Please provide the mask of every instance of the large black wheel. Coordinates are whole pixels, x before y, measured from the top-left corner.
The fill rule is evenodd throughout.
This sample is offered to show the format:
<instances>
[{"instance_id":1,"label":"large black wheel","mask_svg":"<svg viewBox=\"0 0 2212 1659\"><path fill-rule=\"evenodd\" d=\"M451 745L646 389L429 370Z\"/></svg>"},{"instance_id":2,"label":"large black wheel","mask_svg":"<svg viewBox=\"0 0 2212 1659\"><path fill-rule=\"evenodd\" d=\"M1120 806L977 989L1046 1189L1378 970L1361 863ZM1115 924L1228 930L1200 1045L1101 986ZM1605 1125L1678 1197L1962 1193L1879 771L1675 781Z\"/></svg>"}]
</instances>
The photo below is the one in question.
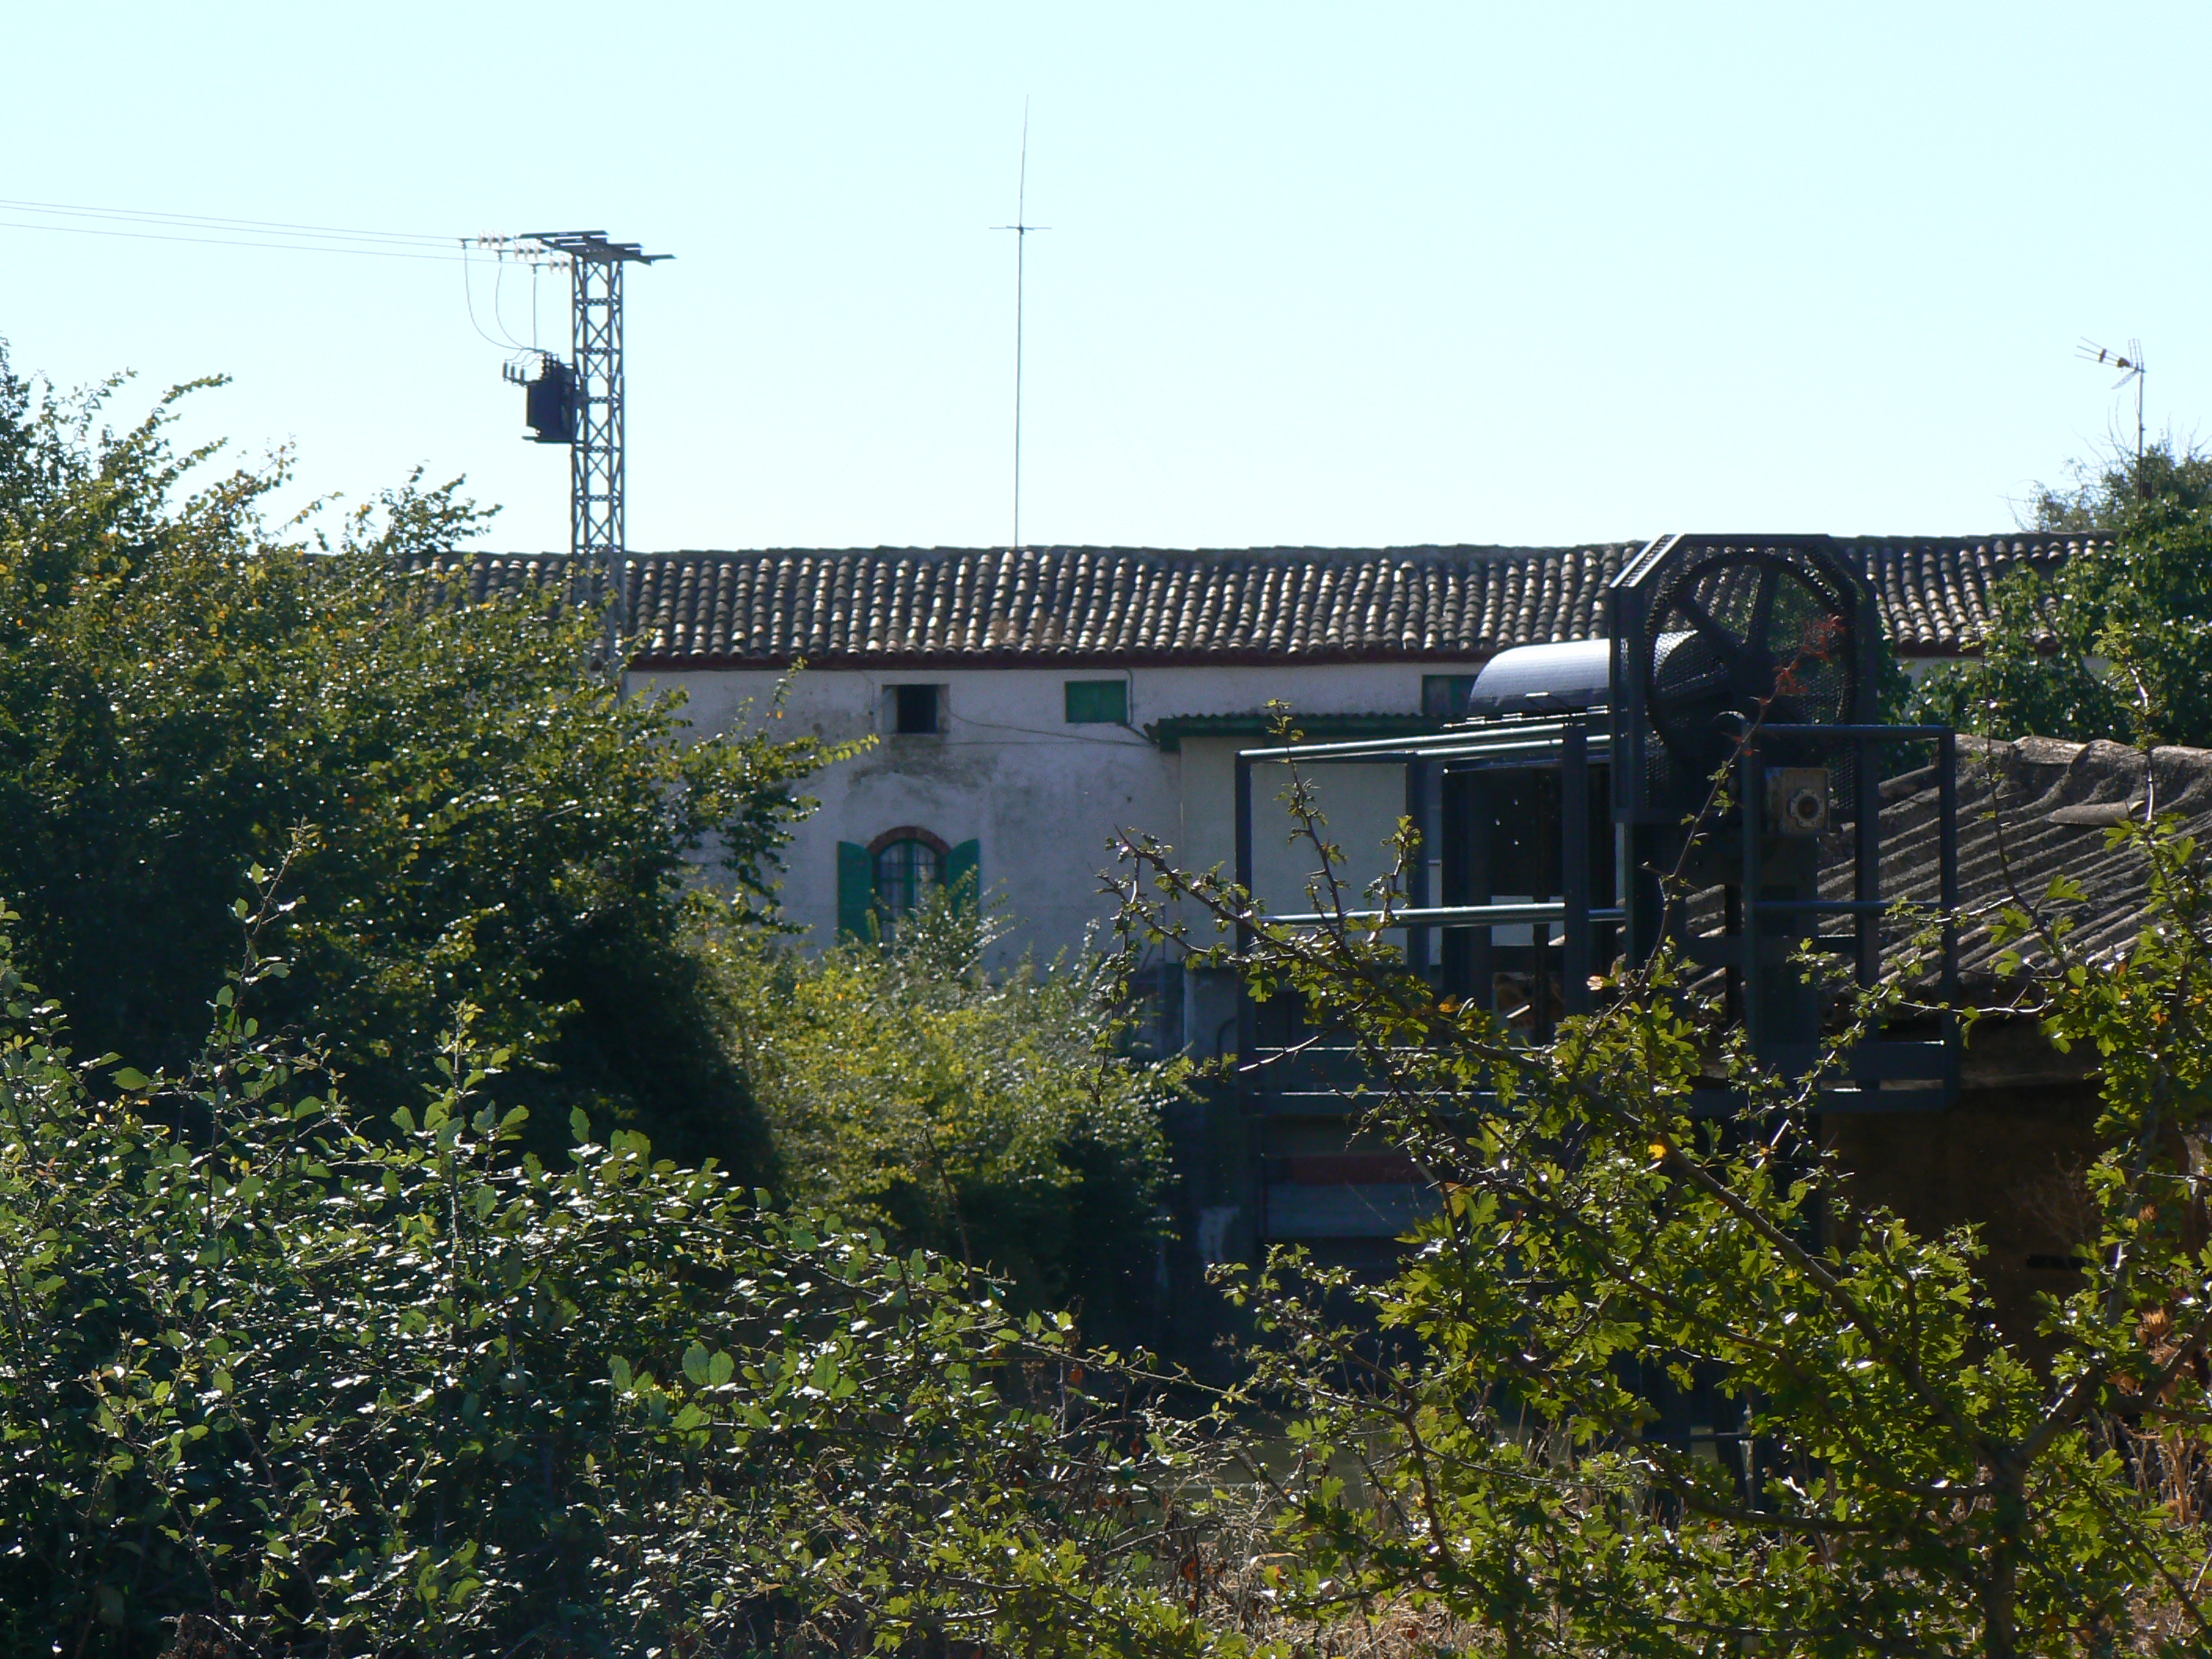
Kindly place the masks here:
<instances>
[{"instance_id":1,"label":"large black wheel","mask_svg":"<svg viewBox=\"0 0 2212 1659\"><path fill-rule=\"evenodd\" d=\"M1708 777L1730 757L1744 721L1780 726L1848 723L1857 706L1856 646L1851 598L1821 566L1781 549L1723 549L1693 558L1667 579L1654 598L1640 649L1646 715L1674 766L1695 777ZM1802 743L1784 745L1799 761L1814 759Z\"/></svg>"}]
</instances>

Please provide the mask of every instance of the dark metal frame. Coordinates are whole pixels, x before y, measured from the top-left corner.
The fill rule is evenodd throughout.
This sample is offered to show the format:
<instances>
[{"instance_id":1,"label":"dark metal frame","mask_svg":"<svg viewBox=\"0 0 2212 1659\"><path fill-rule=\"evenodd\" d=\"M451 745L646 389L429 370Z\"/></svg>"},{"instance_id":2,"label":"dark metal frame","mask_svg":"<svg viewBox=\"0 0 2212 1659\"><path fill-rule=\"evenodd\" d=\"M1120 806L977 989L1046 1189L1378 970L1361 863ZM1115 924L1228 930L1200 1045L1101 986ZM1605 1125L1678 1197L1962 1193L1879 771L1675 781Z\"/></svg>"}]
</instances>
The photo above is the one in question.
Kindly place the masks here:
<instances>
[{"instance_id":1,"label":"dark metal frame","mask_svg":"<svg viewBox=\"0 0 2212 1659\"><path fill-rule=\"evenodd\" d=\"M1609 763L1610 733L1579 714L1559 719L1511 720L1419 737L1241 750L1236 757L1234 875L1248 893L1254 879L1253 769L1261 764L1400 764L1405 770L1405 813L1420 836L1422 853L1412 872L1407 904L1390 912L1346 911L1342 921L1406 930L1407 962L1417 972L1431 969L1434 936L1446 930L1531 926L1540 930L1531 954L1536 963L1557 951L1563 1004L1570 1013L1589 1012L1594 1002L1588 981L1596 958L1596 930L1614 928L1626 919L1620 907L1593 907L1588 877L1590 793L1597 770ZM1429 865L1443 843L1440 830L1442 784L1453 772L1503 768L1559 770L1564 834L1561 896L1547 902L1444 906L1430 903ZM1257 1051L1256 1011L1249 995L1239 993L1237 1052L1249 1062ZM1266 921L1291 925L1322 925L1340 918L1313 912L1267 916ZM1252 928L1240 925L1236 939L1240 953L1251 947Z\"/></svg>"},{"instance_id":2,"label":"dark metal frame","mask_svg":"<svg viewBox=\"0 0 2212 1659\"><path fill-rule=\"evenodd\" d=\"M673 256L646 254L637 244L611 242L602 231L532 233L526 238L569 258L572 279L572 346L574 378L574 437L571 446L571 551L579 569L603 581L608 663L617 663L617 649L628 625L623 290L623 265L655 263Z\"/></svg>"},{"instance_id":3,"label":"dark metal frame","mask_svg":"<svg viewBox=\"0 0 2212 1659\"><path fill-rule=\"evenodd\" d=\"M1401 764L1405 769L1406 814L1423 839L1402 908L1267 915L1267 922L1295 926L1349 925L1405 930L1407 965L1419 973L1432 969L1432 934L1450 929L1534 926L1534 963L1556 951L1561 1004L1570 1015L1592 1011L1591 973L1600 965L1599 937L1632 924L1632 904L1593 905L1588 835L1595 776L1627 747L1602 719L1577 714L1546 720L1505 719L1419 738L1244 750L1236 756L1234 878L1249 893L1254 879L1253 772L1256 765ZM1757 1030L1758 952L1768 919L1804 921L1800 943L1851 956L1856 983L1871 988L1881 974L1881 918L1893 906L1881 894L1880 803L1874 750L1904 742L1933 745L1939 793L1940 994L1946 1006L1956 1000L1958 869L1956 741L1948 726L1863 725L1765 726L1749 734L1741 756L1733 808L1741 824L1744 860L1740 908L1724 934L1689 936L1679 906L1671 930L1696 966L1728 969L1741 996L1746 1025ZM1429 902L1431 853L1440 848L1440 783L1455 771L1556 769L1561 775L1561 896L1547 902L1442 906ZM1759 863L1762 836L1761 738L1850 749L1856 757L1850 898L1762 899ZM1935 1040L1872 1035L1849 1051L1838 1078L1820 1088L1823 1112L1941 1110L1955 1097L1958 1084L1957 1017L1944 1012ZM1819 1047L1765 1044L1760 1060L1786 1075L1801 1075L1818 1063ZM1237 1050L1249 1066L1258 1054L1256 1011L1249 995L1239 995ZM1636 807L1615 796L1616 868L1625 865L1634 842ZM1822 917L1851 917L1850 935L1820 935ZM1237 930L1238 951L1251 948L1249 925ZM1636 872L1621 869L1623 888Z\"/></svg>"},{"instance_id":4,"label":"dark metal frame","mask_svg":"<svg viewBox=\"0 0 2212 1659\"><path fill-rule=\"evenodd\" d=\"M1570 1016L1594 1009L1593 971L1619 957L1641 963L1670 936L1692 966L1726 972L1735 1012L1753 1032L1760 1063L1784 1076L1802 1077L1821 1062L1817 999L1761 1013L1760 1000L1781 982L1778 947L1848 955L1859 988L1875 986L1883 969L1880 750L1904 743L1932 747L1939 793L1940 1014L1937 1031L1875 1030L1854 1045L1818 1083L1814 1109L1820 1114L1942 1110L1958 1093L1957 936L1958 872L1956 744L1950 728L1868 723L1880 646L1871 596L1821 538L1790 542L1791 550L1837 569L1839 585L1855 597L1859 720L1833 725L1753 725L1746 731L1724 809L1697 830L1726 856L1730 839L1741 842L1740 889L1706 866L1697 882L1732 890L1720 933L1690 934L1686 905L1669 905L1664 877L1676 868L1691 832L1678 789L1655 793L1637 641L1669 561L1720 544L1771 550L1777 539L1664 537L1646 545L1610 586L1606 601L1613 659L1607 704L1573 714L1497 715L1423 736L1244 749L1235 758L1235 879L1249 893L1254 882L1254 769L1260 765L1400 764L1405 772L1405 813L1423 840L1401 908L1267 915L1268 923L1402 929L1408 967L1426 975L1440 965L1491 997L1498 969L1529 968L1533 1036L1548 1036L1553 1001ZM1532 902L1434 903L1429 872L1440 863L1449 895L1486 897L1496 891L1475 842L1441 834L1454 773L1558 773L1559 852L1558 896ZM1260 1011L1240 987L1237 1040L1248 1133L1263 1164L1270 1121L1348 1116L1359 1069L1350 1052L1318 1044L1263 1050ZM1760 868L1777 827L1765 823L1765 766L1802 763L1808 754L1826 757L1853 780L1835 820L1850 836L1849 897L1834 896L1843 866L1788 855L1787 872ZM1601 775L1610 806L1613 902L1594 894L1591 831ZM1746 1106L1741 1092L1717 1082L1693 1100L1693 1109L1722 1115ZM1530 926L1529 945L1497 945L1495 929ZM1464 955L1441 943L1462 930L1479 940ZM1237 929L1238 951L1250 951L1253 926ZM1261 1175L1261 1232L1271 1200ZM1848 933L1822 931L1847 919Z\"/></svg>"},{"instance_id":5,"label":"dark metal frame","mask_svg":"<svg viewBox=\"0 0 2212 1659\"><path fill-rule=\"evenodd\" d=\"M1940 914L1939 1035L1936 1041L1873 1036L1848 1050L1842 1067L1850 1084L1823 1085L1824 1111L1902 1111L1942 1109L1954 1099L1958 1090L1958 1023L1949 1008L1957 1000L1959 976L1955 913L1959 897L1956 742L1954 729L1942 726L1774 725L1750 732L1737 761L1736 790L1743 847L1741 922L1733 936L1747 1030L1757 1030L1758 976L1754 969L1764 916L1802 917L1811 930L1800 942L1852 957L1855 981L1863 989L1876 984L1881 970L1881 920L1894 905L1881 896L1879 787L1875 750L1899 742L1934 744L1938 784L1938 909ZM1802 739L1850 750L1855 762L1851 898L1777 901L1761 898L1761 738ZM1785 1075L1802 1075L1820 1062L1820 1045L1765 1044L1759 1058ZM1820 919L1848 915L1854 922L1849 937L1820 934ZM1719 940L1699 939L1701 962L1727 953L1710 950ZM1883 1090L1885 1083L1923 1085L1912 1090Z\"/></svg>"},{"instance_id":6,"label":"dark metal frame","mask_svg":"<svg viewBox=\"0 0 2212 1659\"><path fill-rule=\"evenodd\" d=\"M1414 867L1407 905L1392 910L1386 927L1408 929L1407 963L1418 971L1430 968L1432 929L1559 925L1565 972L1581 975L1566 994L1571 1012L1587 1012L1590 1005L1587 982L1594 958L1592 930L1626 920L1620 907L1593 908L1589 889L1588 805L1595 767L1609 764L1610 733L1579 715L1555 720L1465 728L1420 738L1248 750L1238 752L1236 763L1235 880L1249 891L1253 877L1251 775L1255 764L1401 764L1406 768L1406 815L1422 837L1423 856ZM1439 906L1428 903L1430 854L1441 846L1439 784L1444 777L1461 770L1496 768L1503 764L1519 769L1558 769L1562 773L1563 891L1559 900L1507 904ZM1311 913L1267 916L1267 922L1316 926L1339 920L1335 915ZM1361 925L1380 921L1380 911L1345 911L1342 920ZM1238 949L1249 949L1249 927L1238 929ZM1566 806L1571 799L1583 810L1579 820Z\"/></svg>"}]
</instances>

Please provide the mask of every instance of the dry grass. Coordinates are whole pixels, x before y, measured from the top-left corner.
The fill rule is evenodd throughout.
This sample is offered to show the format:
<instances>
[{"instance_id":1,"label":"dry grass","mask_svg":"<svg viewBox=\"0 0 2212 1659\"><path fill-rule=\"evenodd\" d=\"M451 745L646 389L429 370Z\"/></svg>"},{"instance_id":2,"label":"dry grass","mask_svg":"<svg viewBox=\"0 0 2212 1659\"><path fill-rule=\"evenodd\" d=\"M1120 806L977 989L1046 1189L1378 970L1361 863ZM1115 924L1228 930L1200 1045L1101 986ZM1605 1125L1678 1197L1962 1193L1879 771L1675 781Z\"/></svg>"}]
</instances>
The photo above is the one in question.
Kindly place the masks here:
<instances>
[{"instance_id":1,"label":"dry grass","mask_svg":"<svg viewBox=\"0 0 2212 1659\"><path fill-rule=\"evenodd\" d=\"M1216 1509L1205 1527L1191 1529L1181 1571L1194 1607L1218 1628L1233 1628L1255 1641L1278 1643L1302 1659L1492 1659L1504 1651L1500 1634L1405 1594L1379 1597L1358 1611L1317 1618L1285 1611L1276 1583L1298 1569L1297 1558L1275 1551L1265 1503L1249 1486L1250 1500ZM2122 1458L2144 1498L2200 1539L2195 1575L2169 1583L2146 1564L2143 1581L2124 1630L2087 1627L2042 1632L2037 1651L2100 1659L2196 1650L2190 1644L2206 1639L2182 1600L2185 1595L2208 1616L2212 1609L2212 1466L2185 1431L2151 1431L2127 1419L2112 1419L2100 1431Z\"/></svg>"}]
</instances>

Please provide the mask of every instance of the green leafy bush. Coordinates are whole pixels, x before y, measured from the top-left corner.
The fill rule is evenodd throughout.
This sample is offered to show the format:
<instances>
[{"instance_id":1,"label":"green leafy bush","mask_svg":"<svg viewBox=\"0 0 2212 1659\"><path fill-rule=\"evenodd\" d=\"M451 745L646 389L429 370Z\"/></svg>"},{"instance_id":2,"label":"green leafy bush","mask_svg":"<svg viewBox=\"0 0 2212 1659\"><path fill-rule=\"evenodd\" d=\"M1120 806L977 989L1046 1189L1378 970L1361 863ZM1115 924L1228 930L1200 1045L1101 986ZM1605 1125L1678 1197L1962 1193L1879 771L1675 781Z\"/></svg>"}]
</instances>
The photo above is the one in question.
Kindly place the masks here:
<instances>
[{"instance_id":1,"label":"green leafy bush","mask_svg":"<svg viewBox=\"0 0 2212 1659\"><path fill-rule=\"evenodd\" d=\"M400 576L402 564L477 532L484 516L445 489L400 489L345 521L334 548L262 517L282 465L191 484L208 454L177 455L167 435L175 396L120 435L99 425L105 389L72 403L39 396L0 360L0 889L21 908L27 963L65 1001L87 1042L173 1067L190 1059L235 945L232 902L247 865L290 857L283 949L296 971L265 994L264 1016L325 1040L358 1097L386 1110L411 1098L453 1007L468 1000L497 1042L535 1045L499 1091L556 1127L572 1106L645 1129L687 1161L711 1153L764 1174L767 1151L719 1036L697 963L680 948L685 885L710 851L738 892L765 896L788 823L807 809L794 790L824 751L761 731L692 741L676 696L630 696L584 670L598 628L540 594L507 604L452 605L431 575Z\"/></svg>"},{"instance_id":2,"label":"green leafy bush","mask_svg":"<svg viewBox=\"0 0 2212 1659\"><path fill-rule=\"evenodd\" d=\"M2160 443L2082 478L2072 492L2043 491L2038 505L2038 529L2087 536L2081 549L2052 573L2021 568L1997 582L1991 594L1995 612L1978 663L1952 665L1929 676L1913 698L1914 715L1999 737L2027 736L2212 746L2212 456Z\"/></svg>"},{"instance_id":3,"label":"green leafy bush","mask_svg":"<svg viewBox=\"0 0 2212 1659\"><path fill-rule=\"evenodd\" d=\"M2212 1247L2206 1243L2212 1176L2212 868L2189 837L2133 823L2113 830L2109 853L2147 866L2149 910L2139 937L2093 957L2073 942L2086 895L2064 879L1991 918L2053 1041L2097 1056L2103 1104L2081 1194L2078 1288L2044 1296L2034 1340L2001 1328L1983 1285L1983 1247L1972 1228L1929 1238L1863 1197L1820 1133L1820 1078L1770 1075L1667 949L1633 973L1616 968L1601 1012L1562 1021L1557 1041L1540 1045L1408 970L1386 933L1355 921L1305 928L1267 921L1235 884L1175 869L1163 848L1137 844L1122 922L1133 949L1176 939L1236 968L1260 996L1291 996L1365 1062L1370 1127L1412 1152L1441 1190L1396 1273L1364 1284L1285 1250L1229 1281L1263 1331L1238 1399L1287 1425L1288 1454L1252 1457L1253 1479L1272 1492L1277 1552L1261 1570L1278 1608L1350 1622L1379 1602L1449 1614L1474 1650L1511 1656L2069 1656L2204 1653L2212 1633L2203 1592L2212 1553ZM1346 894L1310 790L1294 781L1290 803L1321 869L1312 908L1340 916L1405 902L1387 877L1359 900ZM1909 967L1845 1005L1855 1021L1894 1012L1917 971ZM1732 1085L1740 1103L1718 1115L1692 1108L1700 1078ZM1401 827L1398 869L1419 855L1412 830Z\"/></svg>"},{"instance_id":4,"label":"green leafy bush","mask_svg":"<svg viewBox=\"0 0 2212 1659\"><path fill-rule=\"evenodd\" d=\"M480 1103L506 1054L476 1047L465 1013L452 1030L425 1104L370 1136L315 1074L266 1042L233 989L257 995L276 965L258 961L220 998L214 1042L183 1076L113 1072L123 1097L102 1103L60 1043L55 1011L8 969L0 1063L0 1623L17 1650L147 1656L182 1617L219 1652L327 1656L701 1653L1227 1653L1184 1606L1161 1550L1177 1465L1126 1371L1069 1348L1064 1322L1015 1316L964 1268L831 1222L774 1218L716 1174L654 1160L642 1136L621 1131L550 1164L515 1151L519 1116Z\"/></svg>"},{"instance_id":5,"label":"green leafy bush","mask_svg":"<svg viewBox=\"0 0 2212 1659\"><path fill-rule=\"evenodd\" d=\"M988 908L939 890L882 943L851 944L805 957L757 933L716 932L702 945L718 969L737 1053L772 1129L787 1188L795 1200L866 1218L896 1237L1005 1274L1027 1305L1079 1306L1090 1327L1127 1336L1152 1305L1164 1224L1159 1202L1168 1173L1161 1114L1173 1091L1169 1071L1116 1052L1117 1025L1104 963L1080 957L1043 969L1027 960L994 974L983 963L1005 927Z\"/></svg>"}]
</instances>

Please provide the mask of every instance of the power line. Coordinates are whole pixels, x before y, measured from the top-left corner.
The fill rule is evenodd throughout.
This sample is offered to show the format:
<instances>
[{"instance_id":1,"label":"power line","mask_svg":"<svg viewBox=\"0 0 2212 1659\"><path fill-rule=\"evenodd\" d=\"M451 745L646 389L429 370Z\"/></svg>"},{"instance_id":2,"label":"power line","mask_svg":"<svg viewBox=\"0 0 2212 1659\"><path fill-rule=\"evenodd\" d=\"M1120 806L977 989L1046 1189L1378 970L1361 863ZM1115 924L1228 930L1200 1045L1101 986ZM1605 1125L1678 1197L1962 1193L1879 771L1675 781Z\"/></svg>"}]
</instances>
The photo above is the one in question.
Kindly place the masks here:
<instances>
[{"instance_id":1,"label":"power line","mask_svg":"<svg viewBox=\"0 0 2212 1659\"><path fill-rule=\"evenodd\" d=\"M486 342L501 349L512 348L519 355L536 349L523 347L510 336L503 340L485 331L477 318L473 307L473 289L467 252L472 240L464 240L462 243L462 276L465 305L471 328ZM507 332L496 313L496 292L495 289L495 323L503 335Z\"/></svg>"},{"instance_id":2,"label":"power line","mask_svg":"<svg viewBox=\"0 0 2212 1659\"><path fill-rule=\"evenodd\" d=\"M489 343L539 358L540 374L532 386L529 418L541 441L564 442L571 448L571 554L600 576L607 595L608 662L615 665L626 621L623 611L626 579L622 278L625 264L653 264L669 256L648 254L637 244L613 242L597 230L530 233L521 236L455 237L0 198L0 212L32 217L0 218L0 228L181 243L459 263L470 325ZM558 264L571 276L573 360L564 364L538 345L538 278L541 267ZM532 345L525 346L504 325L503 267L511 258L532 265ZM492 319L503 340L483 329L474 311L470 250L491 248L497 262ZM556 416L541 410L538 391L558 368L565 390Z\"/></svg>"},{"instance_id":3,"label":"power line","mask_svg":"<svg viewBox=\"0 0 2212 1659\"><path fill-rule=\"evenodd\" d=\"M500 285L503 279L507 250L494 239L462 239L463 280L465 302L471 327L487 343L509 349L519 355L537 351L535 345L525 346L505 326L500 304ZM494 246L496 272L494 302L494 323L499 332L498 337L483 329L473 309L473 287L467 251L472 246L484 246L489 242Z\"/></svg>"},{"instance_id":4,"label":"power line","mask_svg":"<svg viewBox=\"0 0 2212 1659\"><path fill-rule=\"evenodd\" d=\"M167 210L102 207L0 198L0 210L246 231L253 234L277 231L349 240L444 246L456 240L449 235L424 233L406 233L188 214Z\"/></svg>"},{"instance_id":5,"label":"power line","mask_svg":"<svg viewBox=\"0 0 2212 1659\"><path fill-rule=\"evenodd\" d=\"M505 325L503 311L503 284L504 272L507 261L502 258L495 262L494 307L495 325L501 335L519 351L529 349Z\"/></svg>"},{"instance_id":6,"label":"power line","mask_svg":"<svg viewBox=\"0 0 2212 1659\"><path fill-rule=\"evenodd\" d=\"M101 228L88 226L39 223L0 219L0 228L22 229L52 233L82 234L190 244L398 258L458 261L461 254L404 250L399 248L292 242L273 240L252 240Z\"/></svg>"}]
</instances>

